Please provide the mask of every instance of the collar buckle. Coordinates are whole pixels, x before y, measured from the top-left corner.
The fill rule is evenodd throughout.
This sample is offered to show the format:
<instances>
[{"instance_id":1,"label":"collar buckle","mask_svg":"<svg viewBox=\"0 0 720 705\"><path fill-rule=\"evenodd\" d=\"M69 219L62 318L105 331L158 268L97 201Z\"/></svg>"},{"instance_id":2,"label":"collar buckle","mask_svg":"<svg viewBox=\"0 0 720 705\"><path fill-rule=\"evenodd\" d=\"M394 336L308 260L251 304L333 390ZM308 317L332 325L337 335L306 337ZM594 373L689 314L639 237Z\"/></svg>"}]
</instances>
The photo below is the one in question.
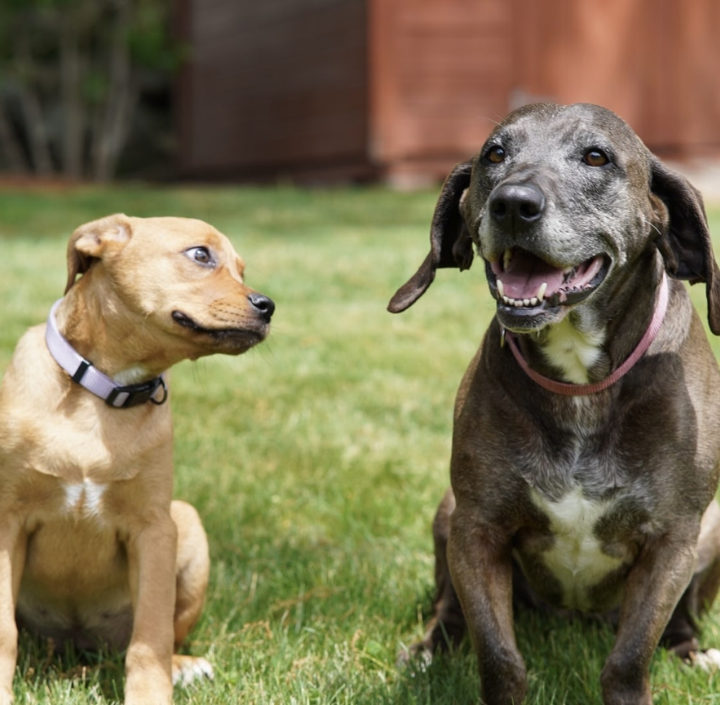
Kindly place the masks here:
<instances>
[{"instance_id":1,"label":"collar buckle","mask_svg":"<svg viewBox=\"0 0 720 705\"><path fill-rule=\"evenodd\" d=\"M122 386L118 386L111 390L105 401L106 404L114 408L128 408L150 402L156 405L160 405L164 404L168 397L167 387L162 377L157 377L147 382L132 385ZM154 398L157 392L162 386L163 394L160 399Z\"/></svg>"}]
</instances>

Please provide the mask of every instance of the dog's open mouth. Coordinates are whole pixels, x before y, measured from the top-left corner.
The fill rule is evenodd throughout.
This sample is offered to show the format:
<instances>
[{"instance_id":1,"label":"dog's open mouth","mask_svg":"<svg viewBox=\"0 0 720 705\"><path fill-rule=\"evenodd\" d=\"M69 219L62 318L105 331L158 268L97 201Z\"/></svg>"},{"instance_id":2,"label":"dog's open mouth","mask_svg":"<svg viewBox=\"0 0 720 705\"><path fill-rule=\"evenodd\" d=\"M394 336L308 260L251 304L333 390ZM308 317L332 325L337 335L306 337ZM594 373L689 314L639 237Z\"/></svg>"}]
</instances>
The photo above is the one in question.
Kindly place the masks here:
<instances>
[{"instance_id":1,"label":"dog's open mouth","mask_svg":"<svg viewBox=\"0 0 720 705\"><path fill-rule=\"evenodd\" d=\"M188 315L178 310L174 310L172 313L173 320L180 325L202 335L207 335L219 342L239 342L250 347L262 341L266 335L264 330L254 330L246 328L210 328L204 327L199 324Z\"/></svg>"},{"instance_id":2,"label":"dog's open mouth","mask_svg":"<svg viewBox=\"0 0 720 705\"><path fill-rule=\"evenodd\" d=\"M530 314L565 305L570 305L578 303L587 297L602 283L609 269L609 259L604 255L598 255L569 268L558 268L524 249L516 247L506 250L501 260L492 263L486 262L487 275L491 290L501 308L516 309L518 313Z\"/></svg>"}]
</instances>

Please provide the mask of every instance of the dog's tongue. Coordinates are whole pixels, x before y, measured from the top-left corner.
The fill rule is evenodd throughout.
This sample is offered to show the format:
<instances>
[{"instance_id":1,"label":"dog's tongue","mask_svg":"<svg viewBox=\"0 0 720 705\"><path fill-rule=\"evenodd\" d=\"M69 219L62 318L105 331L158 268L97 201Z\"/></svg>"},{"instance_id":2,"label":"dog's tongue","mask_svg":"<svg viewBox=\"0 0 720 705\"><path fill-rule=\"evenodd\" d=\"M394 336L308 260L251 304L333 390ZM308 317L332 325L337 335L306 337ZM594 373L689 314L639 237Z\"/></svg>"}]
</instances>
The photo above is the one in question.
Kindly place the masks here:
<instances>
[{"instance_id":1,"label":"dog's tongue","mask_svg":"<svg viewBox=\"0 0 720 705\"><path fill-rule=\"evenodd\" d=\"M507 263L504 271L496 272L497 278L501 280L504 288L504 294L513 299L530 299L536 296L541 285L546 283L548 295L558 291L563 283L564 274L563 270L554 267L528 252L518 249L513 252L512 259Z\"/></svg>"}]
</instances>

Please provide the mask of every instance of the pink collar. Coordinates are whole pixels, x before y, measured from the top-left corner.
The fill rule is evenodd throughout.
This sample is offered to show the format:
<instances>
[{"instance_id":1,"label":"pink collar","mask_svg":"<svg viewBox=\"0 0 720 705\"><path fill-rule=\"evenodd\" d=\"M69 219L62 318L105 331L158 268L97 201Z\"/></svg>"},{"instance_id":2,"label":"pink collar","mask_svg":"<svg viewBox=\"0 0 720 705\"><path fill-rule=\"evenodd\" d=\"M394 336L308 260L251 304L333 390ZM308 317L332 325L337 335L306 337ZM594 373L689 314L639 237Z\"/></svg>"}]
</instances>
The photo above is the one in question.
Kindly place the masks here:
<instances>
[{"instance_id":1,"label":"pink collar","mask_svg":"<svg viewBox=\"0 0 720 705\"><path fill-rule=\"evenodd\" d=\"M513 333L507 331L505 335L511 350L519 365L531 379L545 389L558 394L569 396L584 396L599 392L609 387L629 372L647 350L657 335L666 314L669 295L667 276L664 271L653 317L648 328L635 349L627 359L605 379L596 383L580 385L559 382L546 377L531 369L519 350Z\"/></svg>"}]
</instances>

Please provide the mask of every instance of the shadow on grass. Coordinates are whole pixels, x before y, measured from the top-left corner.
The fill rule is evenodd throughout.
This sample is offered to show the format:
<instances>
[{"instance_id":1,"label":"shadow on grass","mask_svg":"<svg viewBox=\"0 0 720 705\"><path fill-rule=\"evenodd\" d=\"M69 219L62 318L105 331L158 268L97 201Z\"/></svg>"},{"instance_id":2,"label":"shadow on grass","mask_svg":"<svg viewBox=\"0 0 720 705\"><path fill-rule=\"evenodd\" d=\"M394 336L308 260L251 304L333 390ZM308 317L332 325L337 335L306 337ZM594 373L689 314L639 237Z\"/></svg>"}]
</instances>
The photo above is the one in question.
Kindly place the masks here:
<instances>
[{"instance_id":1,"label":"shadow on grass","mask_svg":"<svg viewBox=\"0 0 720 705\"><path fill-rule=\"evenodd\" d=\"M409 665L399 677L397 685L388 701L393 703L439 705L477 702L480 690L480 682L477 674L475 656L467 639L458 648L437 654L428 668L422 669Z\"/></svg>"},{"instance_id":2,"label":"shadow on grass","mask_svg":"<svg viewBox=\"0 0 720 705\"><path fill-rule=\"evenodd\" d=\"M528 692L525 705L601 705L600 673L615 641L615 629L609 622L590 616L579 616L571 619L553 614L520 608L515 615L515 630L518 647L524 658L528 671ZM481 683L476 674L476 659L467 636L457 649L437 655L426 670L410 669L400 676L389 702L406 703L445 703L478 702ZM689 667L663 649L658 649L653 659L651 674L654 702L664 705L676 705L680 703L720 702L717 685L720 675ZM716 616L712 613L702 620L701 642L705 647L712 646L716 640ZM430 601L426 599L423 605L429 614Z\"/></svg>"},{"instance_id":3,"label":"shadow on grass","mask_svg":"<svg viewBox=\"0 0 720 705\"><path fill-rule=\"evenodd\" d=\"M92 692L103 697L109 702L122 702L124 695L124 652L113 652L103 649L97 651L77 650L70 643L60 648L50 639L38 637L23 630L19 636L17 669L15 679L15 690L19 703L25 702L24 693L31 689L36 693L45 691L48 695L48 702L54 702L53 694L71 689ZM34 696L28 702L37 702Z\"/></svg>"},{"instance_id":4,"label":"shadow on grass","mask_svg":"<svg viewBox=\"0 0 720 705\"><path fill-rule=\"evenodd\" d=\"M614 628L608 622L595 618L578 617L573 619L528 609L518 609L515 614L515 630L518 647L524 658L528 671L528 684L527 705L575 705L580 701L588 705L601 704L600 685L600 672L614 641ZM480 694L480 680L477 674L477 661L467 634L459 646L437 654L430 665L424 669L410 665L400 676L391 697L387 702L420 704L477 702ZM427 595L423 603L426 616L430 613L430 602Z\"/></svg>"}]
</instances>

